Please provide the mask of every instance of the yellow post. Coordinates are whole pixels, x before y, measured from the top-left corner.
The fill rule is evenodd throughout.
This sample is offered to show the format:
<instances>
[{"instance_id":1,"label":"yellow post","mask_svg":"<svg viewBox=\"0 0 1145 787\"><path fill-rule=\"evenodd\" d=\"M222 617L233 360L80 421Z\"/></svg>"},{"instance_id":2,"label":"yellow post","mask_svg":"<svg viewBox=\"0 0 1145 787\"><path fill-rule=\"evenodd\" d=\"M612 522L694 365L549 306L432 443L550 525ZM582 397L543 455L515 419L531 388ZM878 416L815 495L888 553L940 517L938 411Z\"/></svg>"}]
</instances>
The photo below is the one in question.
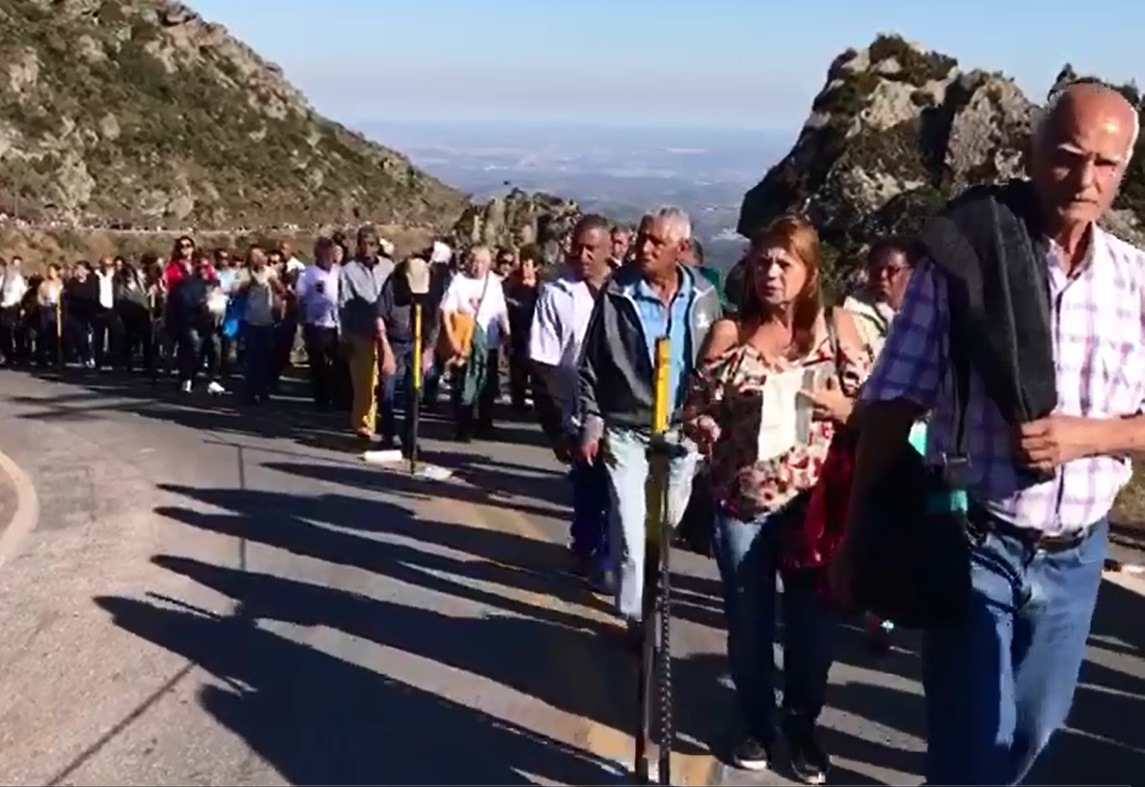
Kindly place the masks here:
<instances>
[{"instance_id":1,"label":"yellow post","mask_svg":"<svg viewBox=\"0 0 1145 787\"><path fill-rule=\"evenodd\" d=\"M406 403L407 411L410 415L410 430L408 434L411 443L408 447L409 467L411 475L417 474L417 444L419 437L420 398L422 385L422 362L423 357L422 344L423 327L422 322L422 305L420 298L416 298L413 307L413 316L412 393L411 400Z\"/></svg>"},{"instance_id":2,"label":"yellow post","mask_svg":"<svg viewBox=\"0 0 1145 787\"><path fill-rule=\"evenodd\" d=\"M63 318L62 304L63 298L63 285L61 281L59 290L56 296L55 310L56 314L57 363L62 370L64 366Z\"/></svg>"},{"instance_id":3,"label":"yellow post","mask_svg":"<svg viewBox=\"0 0 1145 787\"><path fill-rule=\"evenodd\" d=\"M668 432L672 405L672 392L670 388L670 339L666 336L656 339L653 376L653 407L648 464L649 470L646 486L646 518L644 592L642 619L642 652L638 689L638 727L636 736L635 777L639 784L651 784L649 754L652 743L653 721L658 726L657 747L658 784L671 785L669 769L672 743L670 649L670 604L669 600L670 544L667 500L671 459L664 441Z\"/></svg>"},{"instance_id":4,"label":"yellow post","mask_svg":"<svg viewBox=\"0 0 1145 787\"><path fill-rule=\"evenodd\" d=\"M658 338L655 346L654 389L654 403L652 429L654 435L664 435L668 429L670 410L669 373L670 359L670 340L667 336Z\"/></svg>"},{"instance_id":5,"label":"yellow post","mask_svg":"<svg viewBox=\"0 0 1145 787\"><path fill-rule=\"evenodd\" d=\"M414 341L413 356L413 389L416 396L420 392L422 381L422 310L420 302L415 302L413 309L413 337Z\"/></svg>"},{"instance_id":6,"label":"yellow post","mask_svg":"<svg viewBox=\"0 0 1145 787\"><path fill-rule=\"evenodd\" d=\"M652 413L651 434L653 440L662 439L668 430L671 407L671 397L669 389L670 345L669 337L661 337L656 341L655 350L653 415ZM658 543L660 536L662 520L667 513L664 508L668 470L666 458L660 454L654 454L650 460L649 469L649 481L647 485L647 507L646 530L647 538L650 542Z\"/></svg>"}]
</instances>

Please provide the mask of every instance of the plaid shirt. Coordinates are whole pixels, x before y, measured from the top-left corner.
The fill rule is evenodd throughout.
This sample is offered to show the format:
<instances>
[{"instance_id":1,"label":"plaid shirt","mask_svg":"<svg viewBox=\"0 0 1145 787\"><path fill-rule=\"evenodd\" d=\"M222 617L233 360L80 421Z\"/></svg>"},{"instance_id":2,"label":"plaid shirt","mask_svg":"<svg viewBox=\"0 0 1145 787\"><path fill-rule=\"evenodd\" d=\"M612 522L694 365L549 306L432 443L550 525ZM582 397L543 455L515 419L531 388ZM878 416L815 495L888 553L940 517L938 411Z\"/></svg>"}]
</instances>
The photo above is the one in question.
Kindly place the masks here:
<instances>
[{"instance_id":1,"label":"plaid shirt","mask_svg":"<svg viewBox=\"0 0 1145 787\"><path fill-rule=\"evenodd\" d=\"M1051 297L1052 337L1060 413L1097 418L1135 415L1145 409L1145 253L1095 227L1087 260L1071 279L1064 270L1060 248L1052 247L1047 259L1046 280ZM973 369L969 382L966 433L970 496L998 518L1018 526L1058 534L1081 530L1105 517L1132 471L1128 457L1101 456L1075 460L1059 467L1053 480L1034 483L1014 471L1013 432L986 393L982 380ZM949 318L945 279L925 260L915 270L885 346L860 396L863 401L906 399L931 412L926 456L937 464L944 452L952 452L954 415L947 359Z\"/></svg>"}]
</instances>

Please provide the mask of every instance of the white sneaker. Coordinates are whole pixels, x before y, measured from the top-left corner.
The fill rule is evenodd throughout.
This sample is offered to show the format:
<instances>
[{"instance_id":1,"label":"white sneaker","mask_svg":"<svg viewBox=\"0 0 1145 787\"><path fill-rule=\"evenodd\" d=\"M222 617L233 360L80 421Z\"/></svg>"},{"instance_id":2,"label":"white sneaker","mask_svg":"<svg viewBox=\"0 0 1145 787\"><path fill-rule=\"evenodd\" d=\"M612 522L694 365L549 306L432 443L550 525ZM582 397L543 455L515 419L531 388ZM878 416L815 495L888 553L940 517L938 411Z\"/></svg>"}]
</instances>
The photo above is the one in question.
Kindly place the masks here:
<instances>
[{"instance_id":1,"label":"white sneaker","mask_svg":"<svg viewBox=\"0 0 1145 787\"><path fill-rule=\"evenodd\" d=\"M181 391L184 393L191 393L192 389L192 381L186 381L181 384Z\"/></svg>"},{"instance_id":2,"label":"white sneaker","mask_svg":"<svg viewBox=\"0 0 1145 787\"><path fill-rule=\"evenodd\" d=\"M221 395L227 393L226 389L217 381L211 381L207 387L207 392L212 395Z\"/></svg>"}]
</instances>

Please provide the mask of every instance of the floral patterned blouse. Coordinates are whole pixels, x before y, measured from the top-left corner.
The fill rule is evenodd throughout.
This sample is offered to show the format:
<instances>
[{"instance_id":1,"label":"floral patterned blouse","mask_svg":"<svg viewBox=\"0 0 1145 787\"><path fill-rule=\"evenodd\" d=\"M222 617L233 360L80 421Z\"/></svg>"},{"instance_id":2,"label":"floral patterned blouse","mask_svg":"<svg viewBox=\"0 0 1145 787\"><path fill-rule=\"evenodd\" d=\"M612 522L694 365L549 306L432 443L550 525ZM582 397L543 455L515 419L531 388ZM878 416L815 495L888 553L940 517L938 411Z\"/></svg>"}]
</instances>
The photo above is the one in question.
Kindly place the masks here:
<instances>
[{"instance_id":1,"label":"floral patterned blouse","mask_svg":"<svg viewBox=\"0 0 1145 787\"><path fill-rule=\"evenodd\" d=\"M710 475L714 499L725 511L739 519L749 521L780 507L815 485L835 429L834 421L812 421L805 440L774 458L758 461L758 439L761 426L762 387L770 373L834 361L833 368L844 394L853 399L870 368L869 358L842 347L833 351L831 339L826 338L802 360L772 362L751 344L739 344L706 363L691 379L684 415L684 431L691 436L702 431L716 436L711 452Z\"/></svg>"}]
</instances>

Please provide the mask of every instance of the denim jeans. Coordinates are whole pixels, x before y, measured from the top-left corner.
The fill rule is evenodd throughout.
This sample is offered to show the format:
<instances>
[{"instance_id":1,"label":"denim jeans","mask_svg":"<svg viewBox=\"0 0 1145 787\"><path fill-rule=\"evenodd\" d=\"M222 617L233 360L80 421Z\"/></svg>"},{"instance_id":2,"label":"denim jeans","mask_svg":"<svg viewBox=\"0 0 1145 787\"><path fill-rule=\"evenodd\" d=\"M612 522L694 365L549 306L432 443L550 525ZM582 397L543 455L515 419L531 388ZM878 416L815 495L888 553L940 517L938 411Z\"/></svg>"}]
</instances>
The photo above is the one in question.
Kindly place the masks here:
<instances>
[{"instance_id":1,"label":"denim jeans","mask_svg":"<svg viewBox=\"0 0 1145 787\"><path fill-rule=\"evenodd\" d=\"M620 616L632 622L642 619L649 482L648 435L629 430L607 429L601 446L608 474L610 498L608 540L617 575L616 607ZM669 470L667 516L673 528L678 525L686 509L698 456L689 440L681 443L687 450L685 455L671 459Z\"/></svg>"},{"instance_id":2,"label":"denim jeans","mask_svg":"<svg viewBox=\"0 0 1145 787\"><path fill-rule=\"evenodd\" d=\"M971 545L972 596L970 614L962 624L924 633L922 660L928 731L927 738L926 776L928 784L1010 785L1022 781L1054 732L1065 723L1076 687L1101 580L1108 537L1107 523L1103 520L1092 527L1089 537L1073 549L1052 553L1034 548L1003 527Z\"/></svg>"},{"instance_id":3,"label":"denim jeans","mask_svg":"<svg viewBox=\"0 0 1145 787\"><path fill-rule=\"evenodd\" d=\"M245 349L245 394L248 400L268 396L273 383L275 362L274 352L275 342L274 326L259 326L247 324L244 327L243 338Z\"/></svg>"},{"instance_id":4,"label":"denim jeans","mask_svg":"<svg viewBox=\"0 0 1145 787\"><path fill-rule=\"evenodd\" d=\"M802 515L803 506L795 502L751 521L740 521L717 508L713 540L714 552L721 579L727 632L727 654L743 732L766 744L775 737L776 723L775 672L773 643L775 639L777 582L781 553L781 530L787 517ZM781 601L783 624L783 730L791 734L809 731L814 725L824 705L829 670L833 660L836 621L817 591L816 572L807 571L785 577Z\"/></svg>"},{"instance_id":5,"label":"denim jeans","mask_svg":"<svg viewBox=\"0 0 1145 787\"><path fill-rule=\"evenodd\" d=\"M411 412L413 377L412 372L413 348L393 347L395 366L393 373L385 376L382 381L382 393L380 405L381 424L380 432L385 439L394 439L400 437L403 450L408 450L412 437L412 419ZM400 435L397 430L397 402L399 390L404 408L402 428Z\"/></svg>"},{"instance_id":6,"label":"denim jeans","mask_svg":"<svg viewBox=\"0 0 1145 787\"><path fill-rule=\"evenodd\" d=\"M598 569L612 568L608 563L607 536L609 504L609 476L603 459L599 457L590 465L576 460L569 468L568 476L572 489L572 506L573 512L570 530L570 550L579 557L595 559Z\"/></svg>"}]
</instances>

